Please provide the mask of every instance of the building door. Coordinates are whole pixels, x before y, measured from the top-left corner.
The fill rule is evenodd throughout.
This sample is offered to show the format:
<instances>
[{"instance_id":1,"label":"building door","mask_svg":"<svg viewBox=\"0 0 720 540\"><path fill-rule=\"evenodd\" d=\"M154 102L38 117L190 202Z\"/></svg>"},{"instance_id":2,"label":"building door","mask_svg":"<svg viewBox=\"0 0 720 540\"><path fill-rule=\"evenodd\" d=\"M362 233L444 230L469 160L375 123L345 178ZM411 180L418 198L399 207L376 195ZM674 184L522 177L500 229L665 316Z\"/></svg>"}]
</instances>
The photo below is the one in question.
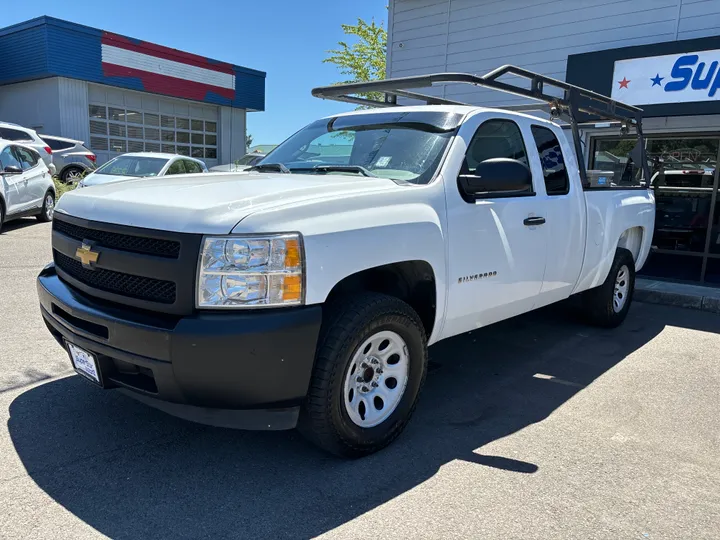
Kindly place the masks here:
<instances>
[{"instance_id":1,"label":"building door","mask_svg":"<svg viewBox=\"0 0 720 540\"><path fill-rule=\"evenodd\" d=\"M192 156L205 162L208 167L218 165L218 107L209 105L140 94L136 92L119 90L91 84L89 88L89 117L90 149L96 153L100 164L120 154L132 152L160 152Z\"/></svg>"},{"instance_id":2,"label":"building door","mask_svg":"<svg viewBox=\"0 0 720 540\"><path fill-rule=\"evenodd\" d=\"M652 181L656 202L656 219L651 253L641 274L657 278L720 285L720 232L718 203L718 172L717 165L720 154L720 136L698 134L689 136L648 135L646 146L648 159L651 163ZM599 169L623 168L633 141L617 139L595 140L593 156L594 160L593 167Z\"/></svg>"}]
</instances>

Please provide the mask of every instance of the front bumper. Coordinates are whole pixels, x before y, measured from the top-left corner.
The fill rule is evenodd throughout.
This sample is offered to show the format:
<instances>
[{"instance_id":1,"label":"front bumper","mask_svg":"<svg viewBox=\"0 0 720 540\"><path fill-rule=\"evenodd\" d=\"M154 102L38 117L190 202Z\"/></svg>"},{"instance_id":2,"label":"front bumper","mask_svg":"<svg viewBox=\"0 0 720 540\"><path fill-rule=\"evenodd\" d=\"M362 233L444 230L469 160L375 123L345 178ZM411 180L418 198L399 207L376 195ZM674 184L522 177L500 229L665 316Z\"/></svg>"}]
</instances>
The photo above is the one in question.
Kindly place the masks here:
<instances>
[{"instance_id":1,"label":"front bumper","mask_svg":"<svg viewBox=\"0 0 720 540\"><path fill-rule=\"evenodd\" d=\"M62 346L70 342L96 355L103 388L117 388L147 404L179 417L216 426L249 429L291 429L296 424L300 406L306 395L312 370L322 313L321 306L259 310L248 312L198 313L185 317L151 313L110 303L84 295L60 280L52 263L39 274L37 284L42 315L49 330Z\"/></svg>"}]
</instances>

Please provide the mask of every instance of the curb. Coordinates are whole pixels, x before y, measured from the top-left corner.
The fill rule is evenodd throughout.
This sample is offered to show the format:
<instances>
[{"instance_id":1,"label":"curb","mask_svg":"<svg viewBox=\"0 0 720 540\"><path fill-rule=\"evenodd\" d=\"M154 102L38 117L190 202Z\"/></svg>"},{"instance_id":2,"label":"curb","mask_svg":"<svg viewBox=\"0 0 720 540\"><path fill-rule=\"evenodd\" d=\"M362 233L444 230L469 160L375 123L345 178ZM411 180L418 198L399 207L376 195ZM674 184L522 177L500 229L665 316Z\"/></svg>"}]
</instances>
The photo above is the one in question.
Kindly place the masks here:
<instances>
[{"instance_id":1,"label":"curb","mask_svg":"<svg viewBox=\"0 0 720 540\"><path fill-rule=\"evenodd\" d=\"M634 299L641 302L673 306L704 311L713 313L720 314L720 289L658 281L637 279L634 294Z\"/></svg>"}]
</instances>

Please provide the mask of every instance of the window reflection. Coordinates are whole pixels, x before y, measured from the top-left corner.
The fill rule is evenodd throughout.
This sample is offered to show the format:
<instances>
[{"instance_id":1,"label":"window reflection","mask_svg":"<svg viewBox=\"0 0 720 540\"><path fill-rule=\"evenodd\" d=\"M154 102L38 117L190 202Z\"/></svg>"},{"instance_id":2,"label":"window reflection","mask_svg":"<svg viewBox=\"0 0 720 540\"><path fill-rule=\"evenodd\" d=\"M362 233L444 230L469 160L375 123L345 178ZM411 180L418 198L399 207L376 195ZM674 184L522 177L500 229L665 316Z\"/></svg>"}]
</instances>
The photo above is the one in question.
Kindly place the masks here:
<instances>
[{"instance_id":1,"label":"window reflection","mask_svg":"<svg viewBox=\"0 0 720 540\"><path fill-rule=\"evenodd\" d=\"M713 190L718 188L715 179L720 138L686 137L648 137L646 144L646 150L656 202L656 217L653 244L654 248L642 273L653 276L693 281L702 279L700 270L704 257L720 254L720 207L716 203L713 209ZM616 183L632 167L635 176L637 168L628 159L636 140L630 138L596 140L594 147L592 168L613 171ZM707 262L704 280L711 282L720 282L720 258L709 258Z\"/></svg>"}]
</instances>

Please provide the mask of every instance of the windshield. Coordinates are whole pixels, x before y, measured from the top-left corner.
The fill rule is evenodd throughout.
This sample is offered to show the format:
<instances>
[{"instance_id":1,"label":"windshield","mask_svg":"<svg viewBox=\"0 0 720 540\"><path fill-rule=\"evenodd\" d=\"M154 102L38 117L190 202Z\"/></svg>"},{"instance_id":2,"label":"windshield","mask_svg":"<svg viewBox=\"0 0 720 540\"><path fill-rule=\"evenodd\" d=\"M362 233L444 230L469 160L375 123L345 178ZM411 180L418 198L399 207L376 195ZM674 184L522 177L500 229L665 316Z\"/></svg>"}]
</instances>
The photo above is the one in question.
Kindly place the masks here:
<instances>
[{"instance_id":1,"label":"windshield","mask_svg":"<svg viewBox=\"0 0 720 540\"><path fill-rule=\"evenodd\" d=\"M157 176L167 163L169 159L138 156L120 156L110 161L94 171L94 174L142 177L153 176Z\"/></svg>"},{"instance_id":2,"label":"windshield","mask_svg":"<svg viewBox=\"0 0 720 540\"><path fill-rule=\"evenodd\" d=\"M256 154L247 154L235 162L235 164L240 165L251 165L257 161L258 161L264 156Z\"/></svg>"},{"instance_id":3,"label":"windshield","mask_svg":"<svg viewBox=\"0 0 720 540\"><path fill-rule=\"evenodd\" d=\"M295 134L265 157L259 164L281 164L291 172L316 174L362 174L421 184L428 183L432 178L456 126L455 118L450 124L429 116L425 118L417 113L393 113L391 117L386 113L373 113L321 120L310 125Z\"/></svg>"}]
</instances>

